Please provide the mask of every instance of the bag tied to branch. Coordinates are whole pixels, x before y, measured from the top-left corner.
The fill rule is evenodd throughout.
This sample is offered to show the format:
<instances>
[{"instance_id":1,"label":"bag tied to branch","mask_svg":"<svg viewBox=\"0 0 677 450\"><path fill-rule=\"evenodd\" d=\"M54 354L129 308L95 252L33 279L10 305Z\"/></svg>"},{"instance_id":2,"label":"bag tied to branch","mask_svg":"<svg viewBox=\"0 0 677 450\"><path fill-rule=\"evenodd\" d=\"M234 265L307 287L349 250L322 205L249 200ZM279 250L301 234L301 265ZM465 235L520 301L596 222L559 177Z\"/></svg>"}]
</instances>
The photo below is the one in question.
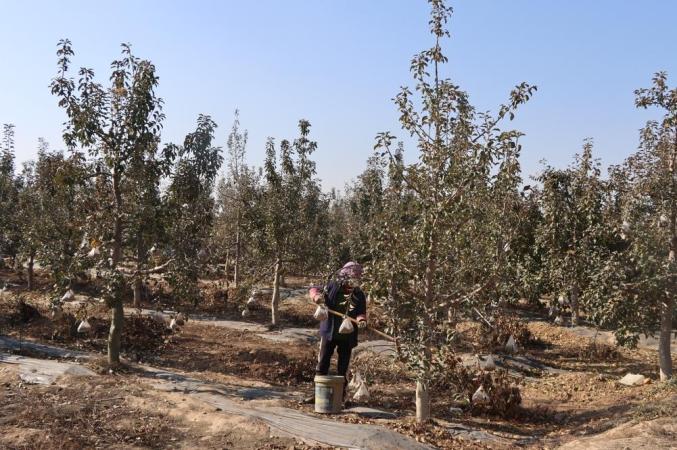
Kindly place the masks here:
<instances>
[{"instance_id":1,"label":"bag tied to branch","mask_svg":"<svg viewBox=\"0 0 677 450\"><path fill-rule=\"evenodd\" d=\"M328 311L326 307L322 305L321 305L317 307L313 316L316 320L321 321L325 321L328 317Z\"/></svg>"},{"instance_id":2,"label":"bag tied to branch","mask_svg":"<svg viewBox=\"0 0 677 450\"><path fill-rule=\"evenodd\" d=\"M477 390L476 390L472 396L472 403L480 405L484 404L488 404L490 402L490 398L489 396L484 389L482 385L480 385Z\"/></svg>"},{"instance_id":3,"label":"bag tied to branch","mask_svg":"<svg viewBox=\"0 0 677 450\"><path fill-rule=\"evenodd\" d=\"M350 334L354 331L354 327L352 323L348 317L346 316L343 320L340 326L339 331L340 334Z\"/></svg>"},{"instance_id":4,"label":"bag tied to branch","mask_svg":"<svg viewBox=\"0 0 677 450\"><path fill-rule=\"evenodd\" d=\"M363 379L359 385L356 392L353 397L353 400L360 402L368 401L370 398L370 394L367 387L366 383Z\"/></svg>"},{"instance_id":5,"label":"bag tied to branch","mask_svg":"<svg viewBox=\"0 0 677 450\"><path fill-rule=\"evenodd\" d=\"M505 351L508 353L514 354L518 352L518 346L513 336L511 334L505 346Z\"/></svg>"},{"instance_id":6,"label":"bag tied to branch","mask_svg":"<svg viewBox=\"0 0 677 450\"><path fill-rule=\"evenodd\" d=\"M84 319L79 325L77 329L77 332L80 333L86 333L90 331L92 327L91 326L87 320L88 319Z\"/></svg>"},{"instance_id":7,"label":"bag tied to branch","mask_svg":"<svg viewBox=\"0 0 677 450\"><path fill-rule=\"evenodd\" d=\"M351 391L356 391L363 382L363 380L359 372L356 372L354 376L351 379L348 385L348 389Z\"/></svg>"}]
</instances>

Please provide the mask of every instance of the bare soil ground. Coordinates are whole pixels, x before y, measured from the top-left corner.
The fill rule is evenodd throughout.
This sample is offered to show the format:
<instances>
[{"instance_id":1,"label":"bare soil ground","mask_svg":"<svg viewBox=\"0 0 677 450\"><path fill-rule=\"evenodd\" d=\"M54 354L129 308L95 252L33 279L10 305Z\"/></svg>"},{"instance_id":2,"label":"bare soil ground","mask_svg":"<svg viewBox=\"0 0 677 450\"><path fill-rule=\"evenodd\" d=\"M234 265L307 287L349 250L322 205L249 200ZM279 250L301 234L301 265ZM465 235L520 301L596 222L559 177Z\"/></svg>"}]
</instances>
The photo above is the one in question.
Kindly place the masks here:
<instances>
[{"instance_id":1,"label":"bare soil ground","mask_svg":"<svg viewBox=\"0 0 677 450\"><path fill-rule=\"evenodd\" d=\"M437 420L433 424L423 427L414 424L412 418L415 413L413 382L408 379L405 368L389 359L367 354L359 355L353 365L369 382L371 398L366 405L396 412L402 419L387 422L391 427L444 448L460 448L470 444L466 441L459 443L450 424L461 424L473 430L483 430L508 439L503 445L499 442L477 442L473 444L483 448L511 447L515 445L538 448L551 448L583 436L589 436L604 432L622 423L674 417L677 407L677 385L656 383L656 354L646 350L633 350L597 345L570 334L563 328L545 324L528 326L539 343L536 349L525 349L526 354L550 366L566 369L565 373L552 374L532 372L529 379L513 379L521 390L522 403L511 417L502 417L473 410L464 399L447 392L435 392L432 409ZM618 380L629 371L646 375L650 382L641 386L630 387L619 384ZM365 420L348 417L343 420L361 421ZM459 415L454 407L463 409L464 413Z\"/></svg>"},{"instance_id":2,"label":"bare soil ground","mask_svg":"<svg viewBox=\"0 0 677 450\"><path fill-rule=\"evenodd\" d=\"M624 423L642 423L656 419L673 420L677 405L677 386L656 382L656 353L648 350L629 350L579 337L564 328L540 321L527 324L533 341L520 353L561 372L530 371L527 378L513 377L512 382L520 388L522 403L516 411L506 417L471 408L464 396L447 389L433 394L434 423L424 426L414 424L413 382L407 368L392 359L366 352L356 356L351 367L367 379L372 398L363 405L394 412L397 419L368 419L349 414L334 416L334 420L382 424L440 448L494 448L518 446L533 448L549 448L601 433ZM10 368L0 365L0 448L282 448L305 448L291 439L269 438L262 424L241 423L241 419L225 416L165 393L146 391L133 373L120 373L92 379L69 380L50 387L24 384ZM127 339L123 349L128 359L180 371L207 381L244 380L250 383L266 383L293 394L287 405L312 413L312 406L297 401L312 394L316 346L305 343L279 343L261 338L252 332L225 329L191 321L173 333L162 326L152 325L149 318L128 319ZM94 303L81 313L92 319L93 331L87 336L70 335L48 318L49 284L39 276L39 289L28 294L22 287L13 287L0 298L0 334L71 348L104 353L108 311ZM219 283L204 282L206 303L190 312L240 321L244 299L225 301L214 293ZM283 326L317 326L311 317L312 306L282 302ZM641 386L629 387L620 385L617 380L628 372L645 374L652 382ZM491 433L495 440L459 438L458 426ZM41 314L23 321L16 309L19 295ZM268 316L265 299L247 320L267 324ZM21 283L11 274L2 272L0 280ZM467 324L467 337L477 333L477 324ZM472 345L470 350L482 352L481 345ZM168 302L159 306L181 309Z\"/></svg>"},{"instance_id":3,"label":"bare soil ground","mask_svg":"<svg viewBox=\"0 0 677 450\"><path fill-rule=\"evenodd\" d=\"M270 437L266 425L207 410L201 405L190 401L183 396L149 390L131 374L92 378L62 379L55 385L44 386L23 383L11 367L0 365L0 448L13 449L86 449L103 448L132 449L147 448L264 449L311 448L289 438Z\"/></svg>"}]
</instances>

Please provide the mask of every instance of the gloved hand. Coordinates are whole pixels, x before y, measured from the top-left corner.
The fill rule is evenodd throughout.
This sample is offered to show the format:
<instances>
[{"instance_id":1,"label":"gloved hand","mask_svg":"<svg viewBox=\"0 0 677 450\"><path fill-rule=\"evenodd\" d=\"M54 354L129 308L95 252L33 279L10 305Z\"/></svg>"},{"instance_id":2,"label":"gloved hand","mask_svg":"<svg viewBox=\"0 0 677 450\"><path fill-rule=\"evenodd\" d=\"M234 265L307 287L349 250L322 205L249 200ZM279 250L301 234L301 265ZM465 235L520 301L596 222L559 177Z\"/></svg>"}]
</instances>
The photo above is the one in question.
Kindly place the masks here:
<instances>
[{"instance_id":1,"label":"gloved hand","mask_svg":"<svg viewBox=\"0 0 677 450\"><path fill-rule=\"evenodd\" d=\"M361 329L365 329L367 327L367 323L366 320L359 320L358 323L358 328Z\"/></svg>"}]
</instances>

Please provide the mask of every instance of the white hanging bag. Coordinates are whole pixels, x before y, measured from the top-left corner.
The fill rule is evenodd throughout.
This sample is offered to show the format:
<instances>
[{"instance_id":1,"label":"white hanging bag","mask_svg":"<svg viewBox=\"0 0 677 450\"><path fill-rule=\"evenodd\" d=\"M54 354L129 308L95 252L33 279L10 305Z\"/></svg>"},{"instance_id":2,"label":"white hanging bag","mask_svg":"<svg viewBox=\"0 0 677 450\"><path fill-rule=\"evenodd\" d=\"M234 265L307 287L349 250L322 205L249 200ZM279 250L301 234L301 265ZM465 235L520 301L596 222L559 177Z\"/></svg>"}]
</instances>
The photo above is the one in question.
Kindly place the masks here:
<instances>
[{"instance_id":1,"label":"white hanging bag","mask_svg":"<svg viewBox=\"0 0 677 450\"><path fill-rule=\"evenodd\" d=\"M496 365L494 359L492 355L488 355L484 361L483 360L483 365L481 362L480 364L481 368L486 371L492 371L496 369Z\"/></svg>"},{"instance_id":2,"label":"white hanging bag","mask_svg":"<svg viewBox=\"0 0 677 450\"><path fill-rule=\"evenodd\" d=\"M348 385L348 389L352 391L356 391L363 382L363 380L359 372L356 372L354 376L352 378Z\"/></svg>"},{"instance_id":3,"label":"white hanging bag","mask_svg":"<svg viewBox=\"0 0 677 450\"><path fill-rule=\"evenodd\" d=\"M64 315L63 309L59 306L55 306L51 307L51 314L52 320L53 320L57 321L62 319Z\"/></svg>"},{"instance_id":4,"label":"white hanging bag","mask_svg":"<svg viewBox=\"0 0 677 450\"><path fill-rule=\"evenodd\" d=\"M322 305L321 305L317 307L313 316L316 320L321 321L325 321L328 317L328 311L326 307Z\"/></svg>"},{"instance_id":5,"label":"white hanging bag","mask_svg":"<svg viewBox=\"0 0 677 450\"><path fill-rule=\"evenodd\" d=\"M346 316L343 320L340 326L339 331L340 334L350 334L354 331L354 327L352 323L348 317Z\"/></svg>"},{"instance_id":6,"label":"white hanging bag","mask_svg":"<svg viewBox=\"0 0 677 450\"><path fill-rule=\"evenodd\" d=\"M75 297L75 295L72 289L68 289L64 295L62 296L61 301L64 302L73 300Z\"/></svg>"},{"instance_id":7,"label":"white hanging bag","mask_svg":"<svg viewBox=\"0 0 677 450\"><path fill-rule=\"evenodd\" d=\"M370 397L370 396L366 383L362 380L357 390L353 397L353 400L360 402L368 401Z\"/></svg>"},{"instance_id":8,"label":"white hanging bag","mask_svg":"<svg viewBox=\"0 0 677 450\"><path fill-rule=\"evenodd\" d=\"M176 316L176 324L180 326L182 326L186 323L185 322L187 319L185 315L186 314L180 313Z\"/></svg>"},{"instance_id":9,"label":"white hanging bag","mask_svg":"<svg viewBox=\"0 0 677 450\"><path fill-rule=\"evenodd\" d=\"M472 396L472 403L477 404L486 404L490 402L490 398L484 389L482 385L479 386L479 387Z\"/></svg>"},{"instance_id":10,"label":"white hanging bag","mask_svg":"<svg viewBox=\"0 0 677 450\"><path fill-rule=\"evenodd\" d=\"M91 330L91 326L87 320L85 318L79 325L77 329L77 332L80 333L86 333L90 331Z\"/></svg>"}]
</instances>

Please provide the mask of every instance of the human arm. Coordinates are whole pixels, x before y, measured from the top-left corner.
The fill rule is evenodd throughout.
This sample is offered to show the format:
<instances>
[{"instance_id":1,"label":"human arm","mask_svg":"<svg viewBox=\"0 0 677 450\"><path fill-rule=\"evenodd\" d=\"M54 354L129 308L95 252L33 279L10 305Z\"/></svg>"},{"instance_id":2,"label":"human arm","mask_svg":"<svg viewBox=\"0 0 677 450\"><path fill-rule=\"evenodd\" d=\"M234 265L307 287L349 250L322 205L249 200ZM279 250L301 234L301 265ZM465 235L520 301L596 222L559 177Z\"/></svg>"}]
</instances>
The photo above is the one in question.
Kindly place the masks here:
<instances>
[{"instance_id":1,"label":"human arm","mask_svg":"<svg viewBox=\"0 0 677 450\"><path fill-rule=\"evenodd\" d=\"M320 287L314 286L309 289L309 298L316 304L320 305L324 304L326 299L325 298L324 290Z\"/></svg>"},{"instance_id":2,"label":"human arm","mask_svg":"<svg viewBox=\"0 0 677 450\"><path fill-rule=\"evenodd\" d=\"M366 298L365 294L361 290L355 293L355 311L357 323L359 328L362 329L366 328L367 324L367 319Z\"/></svg>"}]
</instances>

